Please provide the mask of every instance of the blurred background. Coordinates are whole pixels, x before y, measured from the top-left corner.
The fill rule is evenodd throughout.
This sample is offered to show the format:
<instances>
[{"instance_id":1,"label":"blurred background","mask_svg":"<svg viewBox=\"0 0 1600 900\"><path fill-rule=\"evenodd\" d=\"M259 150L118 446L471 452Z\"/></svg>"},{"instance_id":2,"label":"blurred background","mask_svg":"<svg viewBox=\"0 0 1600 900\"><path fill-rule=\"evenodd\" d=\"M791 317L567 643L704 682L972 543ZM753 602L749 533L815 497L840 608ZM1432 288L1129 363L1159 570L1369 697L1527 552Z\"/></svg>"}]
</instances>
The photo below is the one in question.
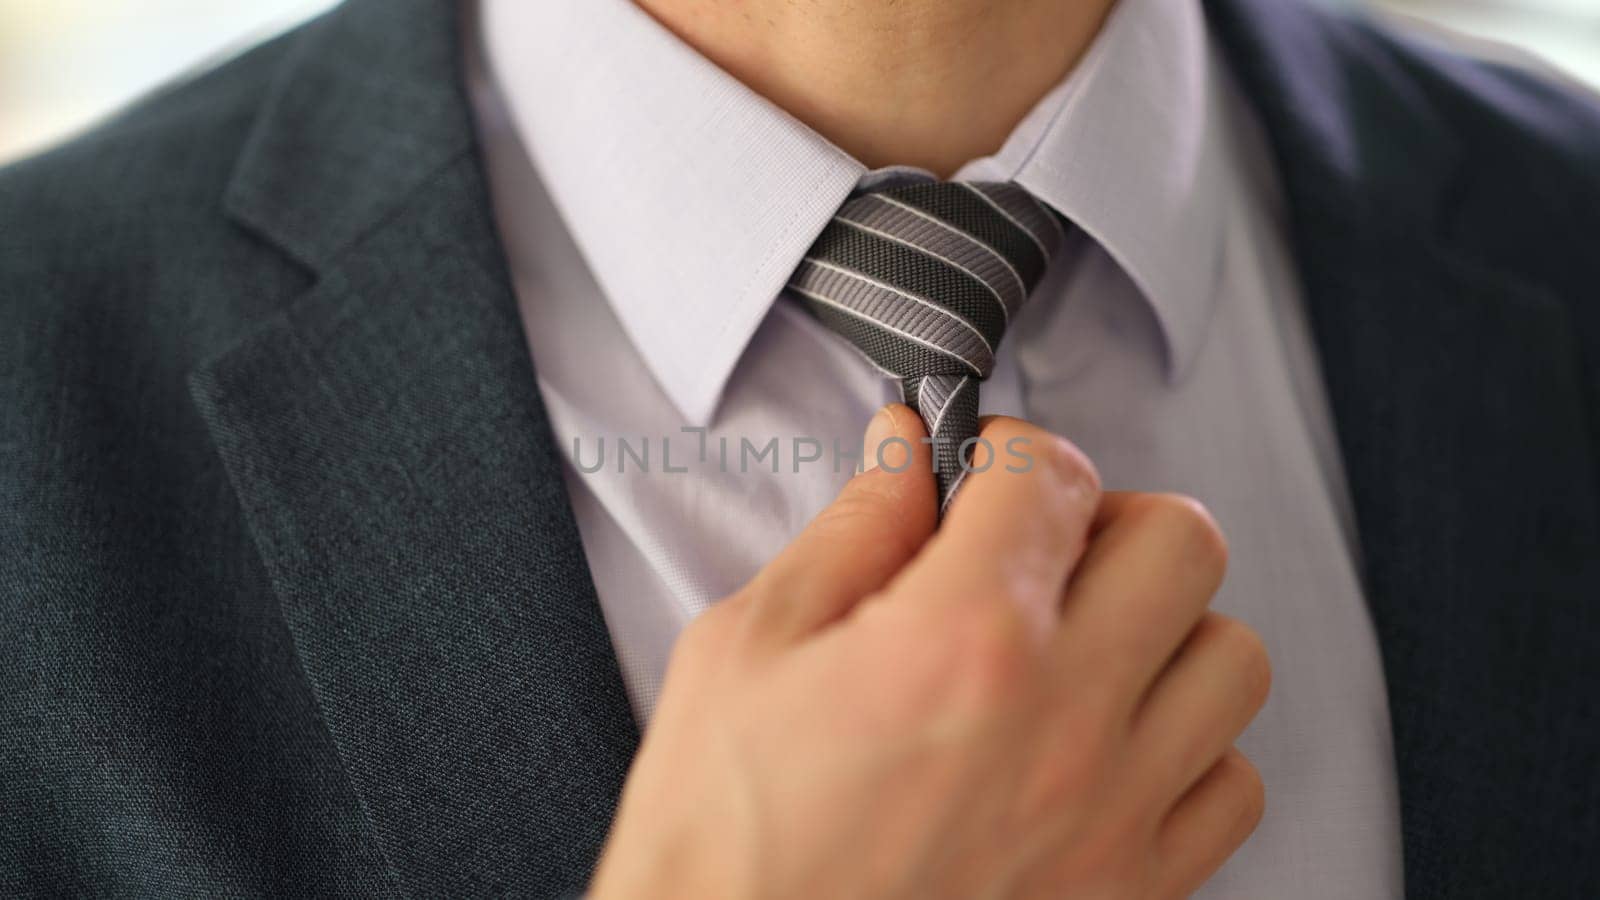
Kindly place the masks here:
<instances>
[{"instance_id":1,"label":"blurred background","mask_svg":"<svg viewBox=\"0 0 1600 900\"><path fill-rule=\"evenodd\" d=\"M335 4L333 0L0 0L0 165L65 137L166 79L229 54ZM1531 52L1589 84L1600 85L1600 0L1364 0L1389 12Z\"/></svg>"}]
</instances>

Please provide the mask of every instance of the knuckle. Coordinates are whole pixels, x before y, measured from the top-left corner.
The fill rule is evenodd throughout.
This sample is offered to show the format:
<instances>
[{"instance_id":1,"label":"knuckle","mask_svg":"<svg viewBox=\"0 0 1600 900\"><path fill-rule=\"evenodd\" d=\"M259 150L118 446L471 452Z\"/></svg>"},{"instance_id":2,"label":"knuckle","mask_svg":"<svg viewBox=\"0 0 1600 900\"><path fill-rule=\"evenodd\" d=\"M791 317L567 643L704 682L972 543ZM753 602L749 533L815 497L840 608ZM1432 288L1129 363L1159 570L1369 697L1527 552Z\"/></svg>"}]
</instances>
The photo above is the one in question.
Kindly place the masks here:
<instances>
[{"instance_id":1,"label":"knuckle","mask_svg":"<svg viewBox=\"0 0 1600 900\"><path fill-rule=\"evenodd\" d=\"M1017 686L1028 674L1032 653L1025 621L1009 601L996 600L978 604L952 622L954 639L952 645L963 683L975 691L978 699L985 703L1018 696Z\"/></svg>"},{"instance_id":2,"label":"knuckle","mask_svg":"<svg viewBox=\"0 0 1600 900\"><path fill-rule=\"evenodd\" d=\"M998 418L983 429L982 435L991 446L1004 449L1016 459L1026 460L1017 471L1050 477L1070 486L1078 486L1098 492L1100 488L1099 474L1091 461L1076 445L1064 438L1024 421L1006 418Z\"/></svg>"},{"instance_id":3,"label":"knuckle","mask_svg":"<svg viewBox=\"0 0 1600 900\"><path fill-rule=\"evenodd\" d=\"M1172 536L1175 545L1181 548L1187 558L1193 559L1219 575L1225 570L1229 554L1226 538L1214 518L1202 503L1191 497L1178 494L1153 494L1146 497L1139 511L1147 527L1154 528Z\"/></svg>"},{"instance_id":4,"label":"knuckle","mask_svg":"<svg viewBox=\"0 0 1600 900\"><path fill-rule=\"evenodd\" d=\"M709 645L720 646L730 637L739 604L748 602L748 598L730 599L706 611L693 619L684 627L680 641L691 646Z\"/></svg>"},{"instance_id":5,"label":"knuckle","mask_svg":"<svg viewBox=\"0 0 1600 900\"><path fill-rule=\"evenodd\" d=\"M1242 831L1247 834L1253 831L1264 815L1266 803L1264 782L1257 768L1242 754L1235 751L1225 755L1221 764L1226 767L1227 777L1236 787L1236 800L1239 805L1239 815Z\"/></svg>"},{"instance_id":6,"label":"knuckle","mask_svg":"<svg viewBox=\"0 0 1600 900\"><path fill-rule=\"evenodd\" d=\"M1030 505L1039 527L1054 538L1049 543L1059 547L1074 539L1081 540L1087 521L1099 504L1102 493L1100 476L1094 465L1082 451L1065 439L1041 431L1042 438L1034 441L1038 461L1035 467L1033 493Z\"/></svg>"},{"instance_id":7,"label":"knuckle","mask_svg":"<svg viewBox=\"0 0 1600 900\"><path fill-rule=\"evenodd\" d=\"M1239 620L1212 613L1208 620L1212 623L1213 639L1222 644L1229 658L1236 667L1247 697L1258 707L1264 702L1270 691L1272 679L1272 667L1265 643L1257 632Z\"/></svg>"},{"instance_id":8,"label":"knuckle","mask_svg":"<svg viewBox=\"0 0 1600 900\"><path fill-rule=\"evenodd\" d=\"M697 664L719 657L727 651L732 633L733 607L730 599L698 616L685 625L671 650L669 668L675 669Z\"/></svg>"},{"instance_id":9,"label":"knuckle","mask_svg":"<svg viewBox=\"0 0 1600 900\"><path fill-rule=\"evenodd\" d=\"M1075 444L1063 438L1045 432L1042 439L1036 441L1044 467L1065 492L1085 498L1096 498L1103 491L1100 476L1092 461Z\"/></svg>"}]
</instances>

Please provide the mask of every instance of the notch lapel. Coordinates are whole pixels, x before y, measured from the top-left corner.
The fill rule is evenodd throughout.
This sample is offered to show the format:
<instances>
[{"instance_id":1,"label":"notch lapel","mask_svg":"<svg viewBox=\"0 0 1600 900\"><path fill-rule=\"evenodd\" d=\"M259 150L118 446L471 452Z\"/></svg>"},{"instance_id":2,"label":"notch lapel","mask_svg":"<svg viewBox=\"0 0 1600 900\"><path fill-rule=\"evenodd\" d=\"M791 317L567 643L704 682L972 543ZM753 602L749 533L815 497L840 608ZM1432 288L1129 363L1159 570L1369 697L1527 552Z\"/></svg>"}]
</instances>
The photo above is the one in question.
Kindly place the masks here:
<instances>
[{"instance_id":1,"label":"notch lapel","mask_svg":"<svg viewBox=\"0 0 1600 900\"><path fill-rule=\"evenodd\" d=\"M581 890L603 839L638 737L584 558L494 229L458 73L455 5L441 0L354 0L309 28L248 143L228 196L231 213L319 273L316 286L232 348L191 373L191 388L229 473L295 640L296 649L357 795L401 888L417 896Z\"/></svg>"},{"instance_id":2,"label":"notch lapel","mask_svg":"<svg viewBox=\"0 0 1600 900\"><path fill-rule=\"evenodd\" d=\"M1596 770L1592 690L1600 679L1595 653L1600 572L1596 493L1575 327L1564 300L1458 252L1445 239L1447 202L1462 164L1459 142L1385 43L1358 25L1275 0L1211 0L1210 15L1242 84L1268 129L1291 211L1292 235L1358 518L1367 595L1382 649L1397 754L1408 896L1422 900L1471 896L1577 896L1584 889L1578 864L1600 845L1600 821L1581 809Z\"/></svg>"}]
</instances>

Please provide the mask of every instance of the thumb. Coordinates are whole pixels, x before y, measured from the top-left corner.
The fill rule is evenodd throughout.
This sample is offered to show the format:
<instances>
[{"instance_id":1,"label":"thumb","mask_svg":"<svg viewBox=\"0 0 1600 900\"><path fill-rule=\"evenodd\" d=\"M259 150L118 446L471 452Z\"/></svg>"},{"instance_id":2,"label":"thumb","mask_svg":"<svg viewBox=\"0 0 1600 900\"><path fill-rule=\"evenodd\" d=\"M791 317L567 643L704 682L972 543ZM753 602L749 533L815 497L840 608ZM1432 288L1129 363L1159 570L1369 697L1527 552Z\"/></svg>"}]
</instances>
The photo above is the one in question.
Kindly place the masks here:
<instances>
[{"instance_id":1,"label":"thumb","mask_svg":"<svg viewBox=\"0 0 1600 900\"><path fill-rule=\"evenodd\" d=\"M842 617L866 596L882 588L920 549L936 529L938 511L930 448L920 416L902 403L881 408L868 426L863 449L865 470L851 479L831 505L822 511L801 534L740 592L747 606L748 637L765 644L785 644L799 640Z\"/></svg>"}]
</instances>

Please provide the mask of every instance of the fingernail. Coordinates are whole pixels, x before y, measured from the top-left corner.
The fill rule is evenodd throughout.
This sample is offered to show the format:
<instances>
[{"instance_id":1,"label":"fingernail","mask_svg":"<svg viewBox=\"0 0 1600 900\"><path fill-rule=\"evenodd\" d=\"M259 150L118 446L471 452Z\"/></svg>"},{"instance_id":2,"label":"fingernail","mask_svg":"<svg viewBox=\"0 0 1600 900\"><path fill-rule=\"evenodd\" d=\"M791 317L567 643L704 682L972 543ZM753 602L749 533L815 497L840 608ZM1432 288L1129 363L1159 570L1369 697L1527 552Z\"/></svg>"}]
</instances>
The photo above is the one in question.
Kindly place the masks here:
<instances>
[{"instance_id":1,"label":"fingernail","mask_svg":"<svg viewBox=\"0 0 1600 900\"><path fill-rule=\"evenodd\" d=\"M883 443L894 437L896 433L894 419L887 406L880 409L868 424L863 441L863 474L879 467L880 453Z\"/></svg>"}]
</instances>

